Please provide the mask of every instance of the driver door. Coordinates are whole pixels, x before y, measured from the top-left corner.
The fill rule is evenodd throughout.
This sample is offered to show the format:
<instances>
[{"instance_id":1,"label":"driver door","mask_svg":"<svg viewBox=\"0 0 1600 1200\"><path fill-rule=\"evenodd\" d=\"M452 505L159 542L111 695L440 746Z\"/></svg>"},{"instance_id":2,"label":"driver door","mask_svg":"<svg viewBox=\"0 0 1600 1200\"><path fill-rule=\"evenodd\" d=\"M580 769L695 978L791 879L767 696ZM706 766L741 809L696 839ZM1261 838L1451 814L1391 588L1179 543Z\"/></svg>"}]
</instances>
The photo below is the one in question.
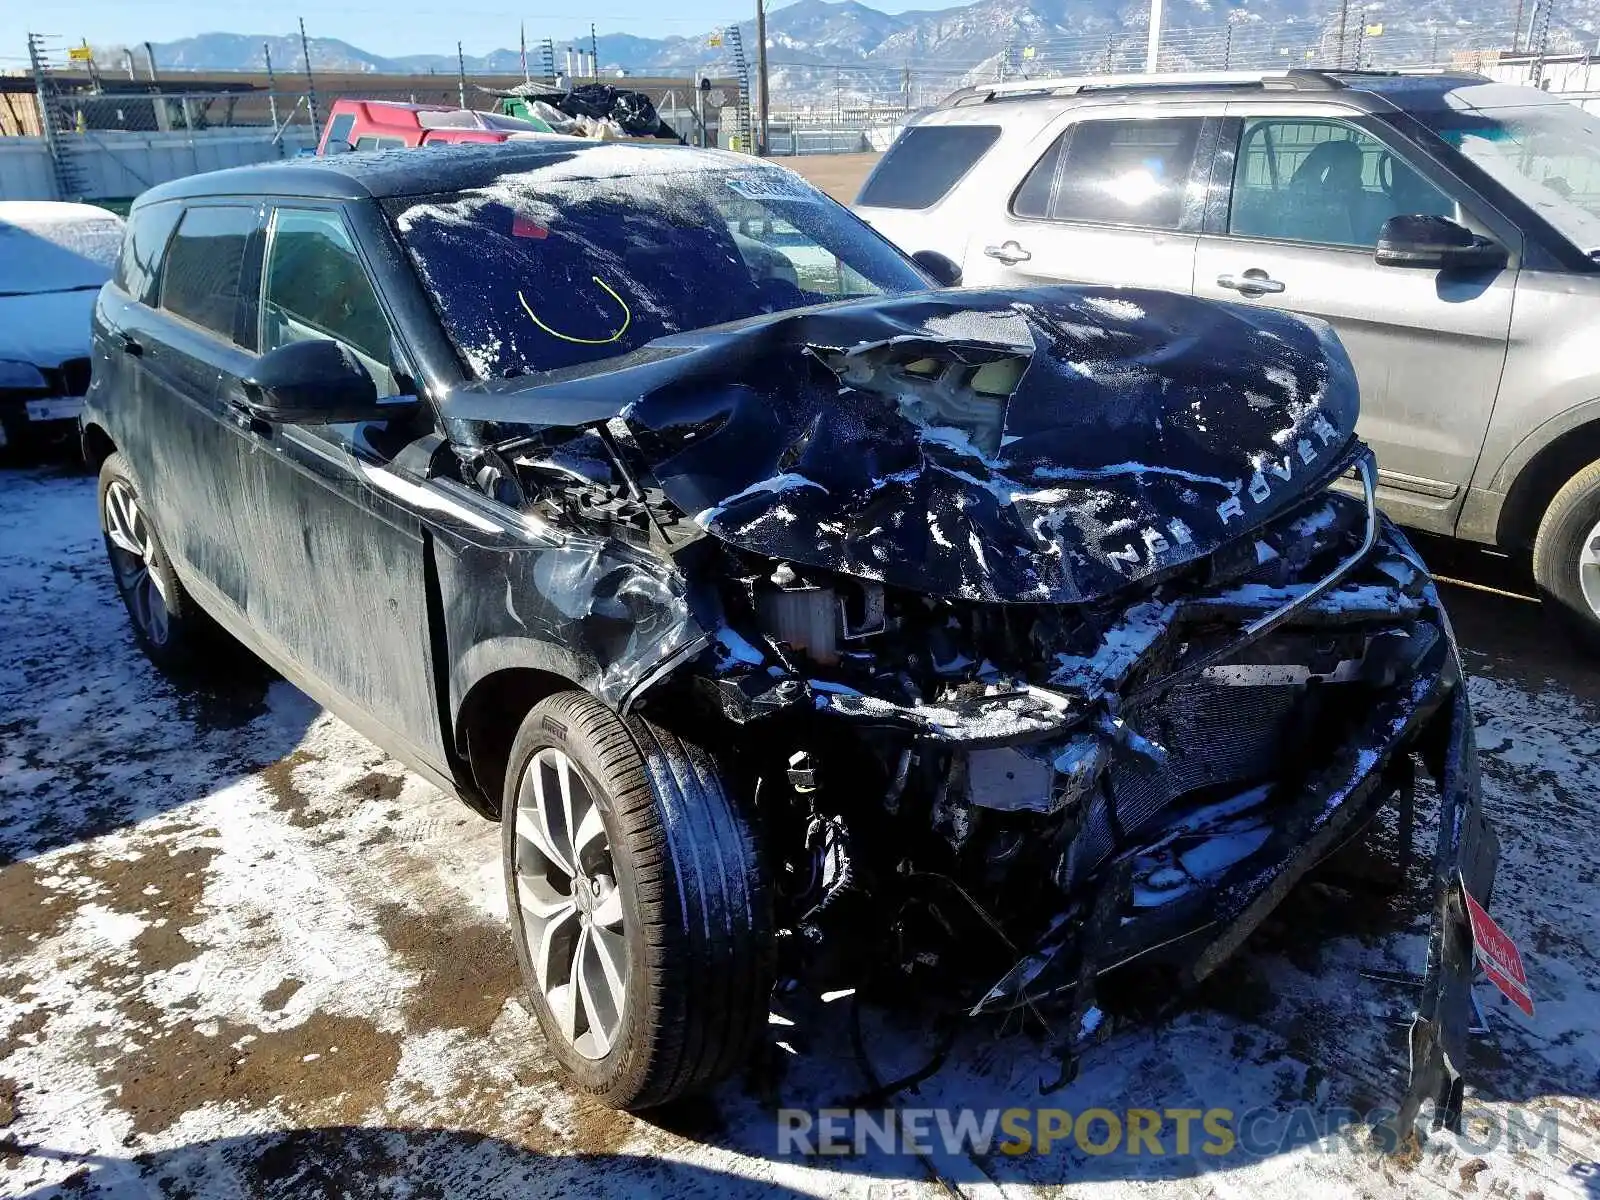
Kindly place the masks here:
<instances>
[{"instance_id":1,"label":"driver door","mask_svg":"<svg viewBox=\"0 0 1600 1200\"><path fill-rule=\"evenodd\" d=\"M1230 102L1213 183L1230 188L1229 204L1212 208L1195 253L1194 293L1209 298L1287 309L1328 320L1352 357L1361 390L1360 433L1378 456L1380 492L1386 509L1402 523L1450 534L1481 450L1504 366L1520 241L1497 216L1468 203L1455 180L1381 126L1344 109L1272 111L1269 102ZM1497 272L1467 274L1377 266L1373 254L1381 226L1389 216L1415 213L1442 215L1502 242L1511 253L1511 265Z\"/></svg>"}]
</instances>

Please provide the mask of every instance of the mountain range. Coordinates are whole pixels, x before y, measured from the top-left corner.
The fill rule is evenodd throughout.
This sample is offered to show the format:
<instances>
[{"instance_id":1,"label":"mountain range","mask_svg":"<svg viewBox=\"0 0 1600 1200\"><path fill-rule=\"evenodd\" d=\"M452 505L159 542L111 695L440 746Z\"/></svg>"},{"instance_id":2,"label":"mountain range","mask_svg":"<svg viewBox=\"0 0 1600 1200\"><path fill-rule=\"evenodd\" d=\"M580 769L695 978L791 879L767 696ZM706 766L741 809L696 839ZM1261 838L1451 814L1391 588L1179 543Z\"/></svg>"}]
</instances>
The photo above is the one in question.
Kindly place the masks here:
<instances>
[{"instance_id":1,"label":"mountain range","mask_svg":"<svg viewBox=\"0 0 1600 1200\"><path fill-rule=\"evenodd\" d=\"M768 51L774 103L854 102L869 97L942 95L965 81L1007 74L1141 68L1143 62L1148 0L981 0L940 10L886 14L856 0L800 0L768 13ZM1510 46L1514 19L1505 0L1415 0L1405 5L1354 0L1168 0L1163 30L1163 68L1443 61L1453 52ZM601 74L725 74L731 71L732 38L721 30L690 37L647 38L613 32L596 38ZM279 72L303 71L305 63L299 35L208 33L153 46L160 71L262 70L265 46ZM394 74L457 72L457 55L437 52L382 57L338 39L309 39L313 70ZM1550 25L1551 49L1594 45L1600 0L1565 0ZM521 73L520 52L503 49L464 58L469 73ZM554 39L557 70L564 67L566 46L588 48L588 38ZM538 75L541 31L529 30L529 67ZM752 21L739 27L747 59L755 59ZM120 47L96 51L101 62L118 60Z\"/></svg>"}]
</instances>

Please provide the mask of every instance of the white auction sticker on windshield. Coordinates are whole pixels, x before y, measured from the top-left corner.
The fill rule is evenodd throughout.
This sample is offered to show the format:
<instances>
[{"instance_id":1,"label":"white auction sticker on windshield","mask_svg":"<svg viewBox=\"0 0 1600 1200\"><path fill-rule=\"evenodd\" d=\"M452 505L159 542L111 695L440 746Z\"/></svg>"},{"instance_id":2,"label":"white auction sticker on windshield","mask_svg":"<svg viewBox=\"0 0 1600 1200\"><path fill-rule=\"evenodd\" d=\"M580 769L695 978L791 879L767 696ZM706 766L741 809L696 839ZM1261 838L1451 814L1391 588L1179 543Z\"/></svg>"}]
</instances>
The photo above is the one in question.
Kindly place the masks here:
<instances>
[{"instance_id":1,"label":"white auction sticker on windshield","mask_svg":"<svg viewBox=\"0 0 1600 1200\"><path fill-rule=\"evenodd\" d=\"M807 203L820 203L822 196L803 181L780 168L758 171L750 171L728 176L725 181L728 188L744 198L757 201L785 201Z\"/></svg>"}]
</instances>

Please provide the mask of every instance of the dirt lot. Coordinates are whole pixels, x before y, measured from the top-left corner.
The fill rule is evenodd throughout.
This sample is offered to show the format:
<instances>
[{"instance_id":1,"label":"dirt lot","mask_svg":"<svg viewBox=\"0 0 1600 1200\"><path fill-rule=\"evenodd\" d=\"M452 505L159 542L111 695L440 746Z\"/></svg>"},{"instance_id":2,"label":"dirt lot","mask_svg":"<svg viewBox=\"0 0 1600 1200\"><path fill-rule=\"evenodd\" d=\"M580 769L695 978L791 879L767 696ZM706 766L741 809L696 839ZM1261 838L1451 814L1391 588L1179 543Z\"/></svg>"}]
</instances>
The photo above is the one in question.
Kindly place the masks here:
<instances>
[{"instance_id":1,"label":"dirt lot","mask_svg":"<svg viewBox=\"0 0 1600 1200\"><path fill-rule=\"evenodd\" d=\"M900 1101L903 1107L1215 1108L1262 1113L1272 1149L1217 1155L1167 1142L1158 1153L904 1156L877 1151L831 1159L779 1155L774 1109L833 1105L863 1089L841 1002L809 1009L781 1031L788 1074L732 1082L712 1096L641 1120L593 1108L565 1091L522 1004L505 935L494 831L282 683L252 671L205 695L177 690L136 652L102 558L91 480L62 470L0 471L0 1000L0 1194L16 1197L448 1197L697 1195L1225 1197L1475 1195L1531 1198L1600 1195L1600 893L1595 851L1600 820L1600 671L1548 635L1517 571L1495 561L1429 547L1444 568L1478 585L1448 590L1473 677L1487 803L1506 843L1493 908L1527 953L1539 1013L1530 1021L1480 986L1489 1033L1474 1049L1468 1138L1437 1134L1416 1154L1385 1161L1289 1126L1294 1113L1390 1103L1399 1090L1409 989L1362 974L1419 970L1425 946L1415 906L1324 882L1304 886L1215 983L1167 1020L1121 1028L1065 1089L1040 1093L1057 1071L1037 1041L987 1025L965 1028L944 1068ZM916 1014L866 1011L866 1044L882 1078L919 1066L933 1038ZM1517 1147L1498 1132L1510 1111L1556 1116L1557 1142Z\"/></svg>"},{"instance_id":2,"label":"dirt lot","mask_svg":"<svg viewBox=\"0 0 1600 1200\"><path fill-rule=\"evenodd\" d=\"M881 156L878 152L840 155L806 155L777 158L773 160L796 171L829 195L847 206L853 202L861 184Z\"/></svg>"}]
</instances>

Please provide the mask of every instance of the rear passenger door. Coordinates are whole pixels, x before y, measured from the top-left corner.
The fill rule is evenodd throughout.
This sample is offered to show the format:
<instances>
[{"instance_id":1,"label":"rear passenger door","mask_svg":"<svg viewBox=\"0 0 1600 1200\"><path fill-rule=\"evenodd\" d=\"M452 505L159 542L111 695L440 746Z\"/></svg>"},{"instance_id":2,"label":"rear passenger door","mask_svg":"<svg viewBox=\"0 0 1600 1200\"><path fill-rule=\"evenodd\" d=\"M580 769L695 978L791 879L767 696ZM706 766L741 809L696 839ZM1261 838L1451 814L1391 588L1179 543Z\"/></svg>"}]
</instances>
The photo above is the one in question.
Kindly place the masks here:
<instances>
[{"instance_id":1,"label":"rear passenger door","mask_svg":"<svg viewBox=\"0 0 1600 1200\"><path fill-rule=\"evenodd\" d=\"M158 308L128 322L123 330L141 367L142 421L125 423L131 436L125 443L141 486L182 574L240 604L247 589L248 568L234 523L244 502L238 487L241 446L235 432L240 418L223 399L221 381L246 369L253 360L253 308L240 299L253 291L260 264L260 206L252 204L206 203L186 208L167 247L160 277Z\"/></svg>"},{"instance_id":2,"label":"rear passenger door","mask_svg":"<svg viewBox=\"0 0 1600 1200\"><path fill-rule=\"evenodd\" d=\"M1204 212L1204 174L1208 172L1218 121L1199 109L1177 106L1171 114L1132 116L1121 105L1112 111L1074 110L1040 137L1029 167L1020 180L998 181L973 230L962 266L965 284L1018 285L1061 282L1137 286L1187 292L1191 289L1194 251Z\"/></svg>"},{"instance_id":3,"label":"rear passenger door","mask_svg":"<svg viewBox=\"0 0 1600 1200\"><path fill-rule=\"evenodd\" d=\"M1482 446L1505 360L1520 238L1510 225L1473 198L1450 174L1385 126L1344 109L1272 111L1270 101L1234 101L1218 162L1218 182L1231 184L1230 203L1214 205L1196 256L1195 288L1197 295L1311 314L1332 322L1351 357L1361 390L1360 433L1378 455L1383 505L1399 520L1421 528L1450 533ZM1373 258L1379 231L1387 217L1405 214L1439 214L1497 239L1511 251L1511 268L1466 274L1379 266Z\"/></svg>"}]
</instances>

